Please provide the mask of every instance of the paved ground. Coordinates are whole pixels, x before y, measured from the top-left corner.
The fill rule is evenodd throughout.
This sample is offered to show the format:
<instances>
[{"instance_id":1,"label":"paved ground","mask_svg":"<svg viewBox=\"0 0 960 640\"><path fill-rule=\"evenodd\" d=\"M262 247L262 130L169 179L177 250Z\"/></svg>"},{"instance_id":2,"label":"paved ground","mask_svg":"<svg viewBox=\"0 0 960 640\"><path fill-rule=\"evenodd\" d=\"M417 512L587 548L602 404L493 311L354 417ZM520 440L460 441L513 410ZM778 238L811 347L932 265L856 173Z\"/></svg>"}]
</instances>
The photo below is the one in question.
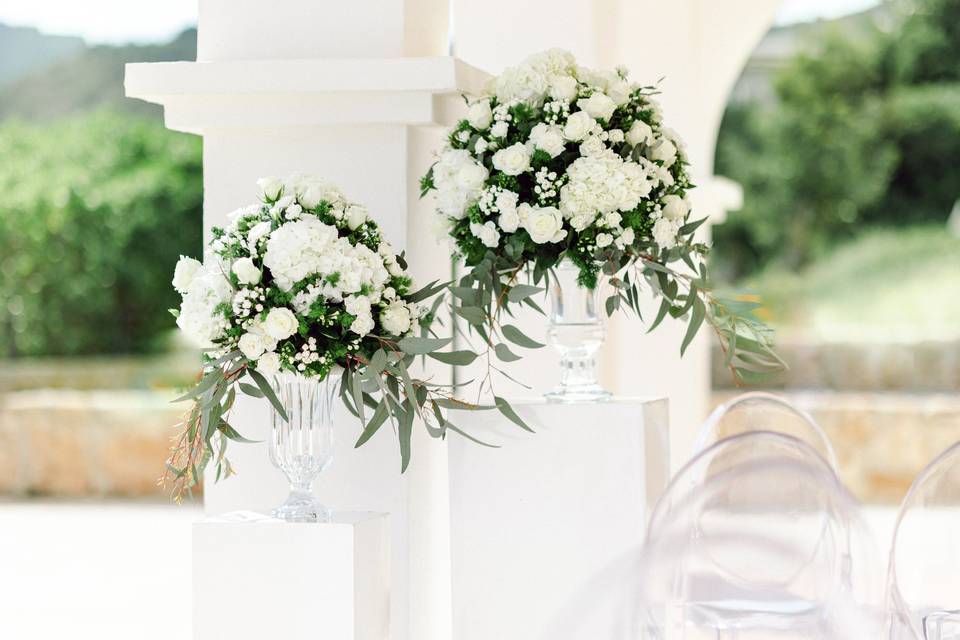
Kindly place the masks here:
<instances>
[{"instance_id":1,"label":"paved ground","mask_svg":"<svg viewBox=\"0 0 960 640\"><path fill-rule=\"evenodd\" d=\"M190 523L201 516L199 508L161 504L13 502L0 504L0 638L11 640L99 639L106 640L185 640L191 637Z\"/></svg>"},{"instance_id":2,"label":"paved ground","mask_svg":"<svg viewBox=\"0 0 960 640\"><path fill-rule=\"evenodd\" d=\"M14 502L0 504L0 638L7 640L50 640L66 638L73 640L187 640L190 636L191 596L190 567L190 523L202 516L199 508L135 503L86 503ZM890 508L870 508L866 515L880 549L887 549L895 512Z\"/></svg>"}]
</instances>

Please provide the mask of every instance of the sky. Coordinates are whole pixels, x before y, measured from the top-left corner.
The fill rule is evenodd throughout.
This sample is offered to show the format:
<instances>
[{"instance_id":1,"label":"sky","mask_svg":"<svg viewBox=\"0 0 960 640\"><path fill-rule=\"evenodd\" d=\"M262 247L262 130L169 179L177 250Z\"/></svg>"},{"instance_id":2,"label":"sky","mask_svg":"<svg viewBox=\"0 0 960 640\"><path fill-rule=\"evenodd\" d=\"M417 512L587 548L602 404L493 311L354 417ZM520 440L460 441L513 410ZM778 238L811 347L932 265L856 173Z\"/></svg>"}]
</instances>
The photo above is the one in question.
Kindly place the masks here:
<instances>
[{"instance_id":1,"label":"sky","mask_svg":"<svg viewBox=\"0 0 960 640\"><path fill-rule=\"evenodd\" d=\"M168 40L185 28L196 24L197 0L3 0L0 4L0 23L21 26L32 26L51 34L79 35L91 43L155 42ZM877 4L879 0L784 0L777 20L779 24L810 20L820 17L829 18L856 12Z\"/></svg>"}]
</instances>

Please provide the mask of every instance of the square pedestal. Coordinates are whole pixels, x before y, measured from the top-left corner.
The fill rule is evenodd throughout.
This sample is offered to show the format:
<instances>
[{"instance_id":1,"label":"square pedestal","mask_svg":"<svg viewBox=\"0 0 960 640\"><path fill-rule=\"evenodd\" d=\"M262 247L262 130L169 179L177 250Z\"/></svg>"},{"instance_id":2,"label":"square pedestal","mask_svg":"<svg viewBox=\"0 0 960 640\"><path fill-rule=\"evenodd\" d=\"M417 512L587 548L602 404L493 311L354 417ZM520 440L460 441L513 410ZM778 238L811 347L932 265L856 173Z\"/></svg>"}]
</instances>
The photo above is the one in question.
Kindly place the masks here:
<instances>
[{"instance_id":1,"label":"square pedestal","mask_svg":"<svg viewBox=\"0 0 960 640\"><path fill-rule=\"evenodd\" d=\"M649 511L668 481L668 405L665 399L618 399L607 403L563 405L535 401L511 403L536 434L525 432L495 412L459 413L451 417L466 432L501 448L485 448L456 437L449 440L453 623L455 640L489 640L493 638L522 638L526 640L627 640L636 610L637 566Z\"/></svg>"},{"instance_id":2,"label":"square pedestal","mask_svg":"<svg viewBox=\"0 0 960 640\"><path fill-rule=\"evenodd\" d=\"M266 637L287 640L388 640L390 636L389 567L389 523L386 515L369 513L337 513L329 524L291 524L249 512L237 512L195 523L193 533L193 618L194 640L261 640Z\"/></svg>"}]
</instances>

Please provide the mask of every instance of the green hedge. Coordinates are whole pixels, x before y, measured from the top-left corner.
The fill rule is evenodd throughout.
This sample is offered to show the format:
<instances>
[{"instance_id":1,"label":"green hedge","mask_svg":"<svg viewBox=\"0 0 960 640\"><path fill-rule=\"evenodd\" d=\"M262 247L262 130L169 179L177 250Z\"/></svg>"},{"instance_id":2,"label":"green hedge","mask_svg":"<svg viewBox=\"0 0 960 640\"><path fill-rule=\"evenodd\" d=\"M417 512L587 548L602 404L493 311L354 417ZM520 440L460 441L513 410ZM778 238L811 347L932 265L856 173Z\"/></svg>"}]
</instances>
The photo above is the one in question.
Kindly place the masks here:
<instances>
[{"instance_id":1,"label":"green hedge","mask_svg":"<svg viewBox=\"0 0 960 640\"><path fill-rule=\"evenodd\" d=\"M168 282L179 254L198 255L201 249L202 219L201 147L199 139L167 131L157 122L109 113L97 113L42 126L11 122L0 126L0 274L0 355L11 356L135 353L155 350L172 324L166 309L175 305L177 299Z\"/></svg>"}]
</instances>

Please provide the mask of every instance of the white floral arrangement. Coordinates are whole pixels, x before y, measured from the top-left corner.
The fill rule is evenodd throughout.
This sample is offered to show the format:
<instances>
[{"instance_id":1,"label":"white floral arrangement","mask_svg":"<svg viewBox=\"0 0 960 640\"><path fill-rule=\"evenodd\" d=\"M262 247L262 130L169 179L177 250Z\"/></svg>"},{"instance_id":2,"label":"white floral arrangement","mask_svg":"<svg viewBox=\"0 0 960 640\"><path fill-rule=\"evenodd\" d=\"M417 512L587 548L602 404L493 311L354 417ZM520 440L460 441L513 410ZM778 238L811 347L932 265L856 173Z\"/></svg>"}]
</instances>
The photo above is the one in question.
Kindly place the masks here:
<instances>
[{"instance_id":1,"label":"white floral arrangement","mask_svg":"<svg viewBox=\"0 0 960 640\"><path fill-rule=\"evenodd\" d=\"M226 421L237 390L270 400L279 414L285 415L266 377L283 371L321 380L330 375L343 375L341 398L365 426L357 445L364 443L389 417L399 428L403 470L409 462L409 432L415 416L440 422L434 435L444 435L440 408L459 404L445 391L410 376L408 369L415 355L431 355L450 341L422 335L434 311L420 304L443 289L432 284L416 292L402 256L397 256L364 206L350 201L334 186L315 177L299 175L283 180L271 177L258 180L261 201L228 214L226 227L214 229L203 263L183 256L175 267L173 285L182 296L182 306L173 312L181 332L206 351L203 378L182 399L193 401L167 468L178 496L197 483L208 460L217 460L218 478L233 472L221 452L228 439L244 440ZM364 404L375 410L366 421ZM382 391L378 401L370 393ZM254 384L239 382L247 376Z\"/></svg>"},{"instance_id":2,"label":"white floral arrangement","mask_svg":"<svg viewBox=\"0 0 960 640\"><path fill-rule=\"evenodd\" d=\"M525 347L535 343L524 337L512 341L513 329L502 332L498 320L510 304L536 304L529 298L543 288L517 283L522 273L529 273L535 286L546 283L560 260L571 260L579 270L578 283L593 291L605 275L613 293L604 302L608 315L623 306L640 314L641 289L647 287L662 299L653 328L668 315L689 318L689 330L680 348L683 353L705 319L713 326L730 357L728 363L738 380L750 378L761 369L778 369L783 365L770 348L767 328L752 313L758 304L719 298L711 293L705 260L708 248L693 237L704 219L692 221L688 190L692 187L684 143L665 123L653 88L629 81L626 70L602 71L581 67L570 53L555 48L533 56L491 80L484 94L469 102L467 115L449 133L446 146L421 182L422 194L434 193L440 228L451 237L468 270L454 291L462 303L459 312L492 348L506 349L496 344L498 335Z\"/></svg>"}]
</instances>

